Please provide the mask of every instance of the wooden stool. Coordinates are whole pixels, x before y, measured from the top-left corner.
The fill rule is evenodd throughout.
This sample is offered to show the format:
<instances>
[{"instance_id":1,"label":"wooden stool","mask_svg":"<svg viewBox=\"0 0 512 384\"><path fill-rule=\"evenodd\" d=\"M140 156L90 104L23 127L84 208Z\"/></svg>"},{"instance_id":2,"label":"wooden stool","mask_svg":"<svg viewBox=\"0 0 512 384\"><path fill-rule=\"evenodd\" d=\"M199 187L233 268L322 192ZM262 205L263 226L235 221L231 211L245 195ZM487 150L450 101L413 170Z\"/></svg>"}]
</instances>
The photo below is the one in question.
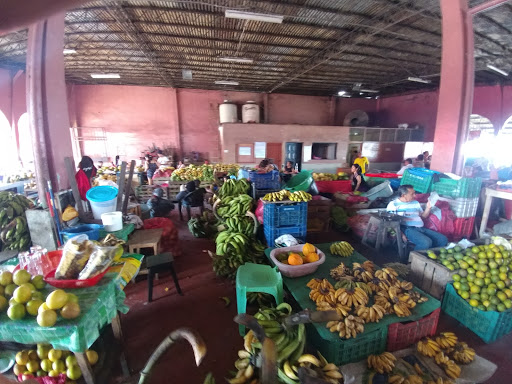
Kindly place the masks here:
<instances>
[{"instance_id":1,"label":"wooden stool","mask_svg":"<svg viewBox=\"0 0 512 384\"><path fill-rule=\"evenodd\" d=\"M153 248L154 255L157 255L159 253L159 249L161 237L163 232L163 228L155 228L157 229L140 230L136 231L132 236L128 242L129 252L132 253L140 253L140 248Z\"/></svg>"},{"instance_id":2,"label":"wooden stool","mask_svg":"<svg viewBox=\"0 0 512 384\"><path fill-rule=\"evenodd\" d=\"M377 227L376 234L375 246L373 248L379 250L384 242L388 229L392 229L395 231L398 251L400 261L403 261L404 253L404 245L402 241L402 235L400 225L400 220L396 220L387 218L372 214L369 221L362 240L362 243L367 246L372 247L368 242L368 236L371 230L372 226Z\"/></svg>"},{"instance_id":3,"label":"wooden stool","mask_svg":"<svg viewBox=\"0 0 512 384\"><path fill-rule=\"evenodd\" d=\"M154 275L163 271L170 270L172 276L178 293L183 296L174 267L173 260L173 256L169 253L163 253L163 254L151 256L146 259L146 263L148 270L148 302L152 302L153 281Z\"/></svg>"}]
</instances>

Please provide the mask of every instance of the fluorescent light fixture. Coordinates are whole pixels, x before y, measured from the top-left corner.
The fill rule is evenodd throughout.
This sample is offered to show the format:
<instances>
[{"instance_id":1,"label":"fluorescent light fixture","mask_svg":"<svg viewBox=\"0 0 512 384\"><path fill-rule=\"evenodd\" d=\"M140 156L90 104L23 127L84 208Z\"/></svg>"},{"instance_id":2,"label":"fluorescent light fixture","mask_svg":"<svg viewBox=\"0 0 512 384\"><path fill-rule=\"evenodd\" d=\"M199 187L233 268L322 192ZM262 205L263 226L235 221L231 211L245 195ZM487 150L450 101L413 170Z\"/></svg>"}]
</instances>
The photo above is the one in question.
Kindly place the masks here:
<instances>
[{"instance_id":1,"label":"fluorescent light fixture","mask_svg":"<svg viewBox=\"0 0 512 384\"><path fill-rule=\"evenodd\" d=\"M116 79L120 78L120 75L115 73L108 73L104 74L91 74L91 77L97 79Z\"/></svg>"},{"instance_id":2,"label":"fluorescent light fixture","mask_svg":"<svg viewBox=\"0 0 512 384\"><path fill-rule=\"evenodd\" d=\"M76 52L76 50L74 49L64 49L63 52L63 54L75 54Z\"/></svg>"},{"instance_id":3,"label":"fluorescent light fixture","mask_svg":"<svg viewBox=\"0 0 512 384\"><path fill-rule=\"evenodd\" d=\"M185 80L191 80L193 79L192 70L188 69L182 69L182 78Z\"/></svg>"},{"instance_id":4,"label":"fluorescent light fixture","mask_svg":"<svg viewBox=\"0 0 512 384\"><path fill-rule=\"evenodd\" d=\"M360 92L371 93L379 93L379 91L378 90L368 89L360 89Z\"/></svg>"},{"instance_id":5,"label":"fluorescent light fixture","mask_svg":"<svg viewBox=\"0 0 512 384\"><path fill-rule=\"evenodd\" d=\"M280 15L266 14L250 12L241 11L235 10L231 10L227 9L225 12L225 18L233 18L249 20L266 22L275 23L283 23L284 16Z\"/></svg>"},{"instance_id":6,"label":"fluorescent light fixture","mask_svg":"<svg viewBox=\"0 0 512 384\"><path fill-rule=\"evenodd\" d=\"M339 91L338 94L338 96L342 96L346 94L346 91Z\"/></svg>"},{"instance_id":7,"label":"fluorescent light fixture","mask_svg":"<svg viewBox=\"0 0 512 384\"><path fill-rule=\"evenodd\" d=\"M496 72L504 76L508 76L509 74L506 72L492 65L488 64L487 63L486 67L491 70Z\"/></svg>"},{"instance_id":8,"label":"fluorescent light fixture","mask_svg":"<svg viewBox=\"0 0 512 384\"><path fill-rule=\"evenodd\" d=\"M235 81L223 80L222 80L215 81L215 84L222 85L239 85L239 82Z\"/></svg>"},{"instance_id":9,"label":"fluorescent light fixture","mask_svg":"<svg viewBox=\"0 0 512 384\"><path fill-rule=\"evenodd\" d=\"M253 63L253 59L240 57L218 57L219 61L229 62L242 63Z\"/></svg>"},{"instance_id":10,"label":"fluorescent light fixture","mask_svg":"<svg viewBox=\"0 0 512 384\"><path fill-rule=\"evenodd\" d=\"M417 77L408 77L407 80L409 81L421 83L428 84L432 82L429 80Z\"/></svg>"}]
</instances>

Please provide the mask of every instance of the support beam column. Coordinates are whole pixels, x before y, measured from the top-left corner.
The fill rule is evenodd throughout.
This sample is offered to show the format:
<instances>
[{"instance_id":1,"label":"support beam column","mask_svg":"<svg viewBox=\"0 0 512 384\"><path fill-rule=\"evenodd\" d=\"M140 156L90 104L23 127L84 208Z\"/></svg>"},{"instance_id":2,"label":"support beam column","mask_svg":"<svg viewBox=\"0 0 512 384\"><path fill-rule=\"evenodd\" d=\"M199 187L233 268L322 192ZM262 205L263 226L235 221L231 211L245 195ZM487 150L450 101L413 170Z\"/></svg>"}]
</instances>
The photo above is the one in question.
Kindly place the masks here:
<instances>
[{"instance_id":1,"label":"support beam column","mask_svg":"<svg viewBox=\"0 0 512 384\"><path fill-rule=\"evenodd\" d=\"M30 132L32 137L37 184L40 198L44 199L47 181L51 180L53 188L56 191L70 187L64 164L64 158L73 156L67 104L63 51L64 41L64 12L62 12L30 26L28 34L27 59L27 106L29 117Z\"/></svg>"},{"instance_id":2,"label":"support beam column","mask_svg":"<svg viewBox=\"0 0 512 384\"><path fill-rule=\"evenodd\" d=\"M468 10L467 0L440 0L442 16L442 53L441 78L434 144L434 152L431 168L439 171L461 173L463 165L462 145L466 142L469 122L469 117L471 112L474 86L474 50L472 17Z\"/></svg>"}]
</instances>

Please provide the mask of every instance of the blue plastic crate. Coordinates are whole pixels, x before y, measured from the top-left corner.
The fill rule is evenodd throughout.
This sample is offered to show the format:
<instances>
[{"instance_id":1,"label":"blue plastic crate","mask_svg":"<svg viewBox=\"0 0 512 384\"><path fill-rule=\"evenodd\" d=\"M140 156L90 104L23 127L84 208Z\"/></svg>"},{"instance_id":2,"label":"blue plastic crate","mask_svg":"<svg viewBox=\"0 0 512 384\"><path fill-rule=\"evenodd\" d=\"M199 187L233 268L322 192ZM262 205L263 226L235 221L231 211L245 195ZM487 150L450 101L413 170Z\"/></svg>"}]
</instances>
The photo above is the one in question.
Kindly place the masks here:
<instances>
[{"instance_id":1,"label":"blue plastic crate","mask_svg":"<svg viewBox=\"0 0 512 384\"><path fill-rule=\"evenodd\" d=\"M307 215L308 203L306 202L285 203L271 202L264 202L263 218L264 226L274 227L300 226L307 222Z\"/></svg>"},{"instance_id":2,"label":"blue plastic crate","mask_svg":"<svg viewBox=\"0 0 512 384\"><path fill-rule=\"evenodd\" d=\"M275 170L267 173L259 173L256 171L249 171L249 179L253 184L256 189L279 189L281 184L280 179L279 172Z\"/></svg>"},{"instance_id":3,"label":"blue plastic crate","mask_svg":"<svg viewBox=\"0 0 512 384\"><path fill-rule=\"evenodd\" d=\"M304 225L292 227L276 227L268 226L264 225L264 231L265 237L267 241L268 246L272 247L275 246L275 239L285 234L291 235L299 240L305 241L306 237L307 229L307 224L305 223Z\"/></svg>"}]
</instances>

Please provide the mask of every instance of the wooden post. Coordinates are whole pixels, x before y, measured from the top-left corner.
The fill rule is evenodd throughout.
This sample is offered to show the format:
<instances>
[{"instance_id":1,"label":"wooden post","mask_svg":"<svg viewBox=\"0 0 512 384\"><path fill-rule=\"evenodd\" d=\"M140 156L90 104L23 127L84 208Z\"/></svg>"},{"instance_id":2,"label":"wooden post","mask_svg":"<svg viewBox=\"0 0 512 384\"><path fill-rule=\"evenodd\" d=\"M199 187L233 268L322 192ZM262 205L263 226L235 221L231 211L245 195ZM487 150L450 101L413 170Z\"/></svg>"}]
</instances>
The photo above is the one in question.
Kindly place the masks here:
<instances>
[{"instance_id":1,"label":"wooden post","mask_svg":"<svg viewBox=\"0 0 512 384\"><path fill-rule=\"evenodd\" d=\"M122 202L125 184L126 166L127 164L124 160L121 164L121 169L119 177L117 181L118 185L118 191L116 209L118 211L120 211L122 206Z\"/></svg>"},{"instance_id":2,"label":"wooden post","mask_svg":"<svg viewBox=\"0 0 512 384\"><path fill-rule=\"evenodd\" d=\"M129 198L132 187L132 182L134 171L135 166L135 162L133 159L130 164L129 174L128 179L128 183L125 187L124 199L122 209L122 214L126 216L128 203L129 202Z\"/></svg>"}]
</instances>

